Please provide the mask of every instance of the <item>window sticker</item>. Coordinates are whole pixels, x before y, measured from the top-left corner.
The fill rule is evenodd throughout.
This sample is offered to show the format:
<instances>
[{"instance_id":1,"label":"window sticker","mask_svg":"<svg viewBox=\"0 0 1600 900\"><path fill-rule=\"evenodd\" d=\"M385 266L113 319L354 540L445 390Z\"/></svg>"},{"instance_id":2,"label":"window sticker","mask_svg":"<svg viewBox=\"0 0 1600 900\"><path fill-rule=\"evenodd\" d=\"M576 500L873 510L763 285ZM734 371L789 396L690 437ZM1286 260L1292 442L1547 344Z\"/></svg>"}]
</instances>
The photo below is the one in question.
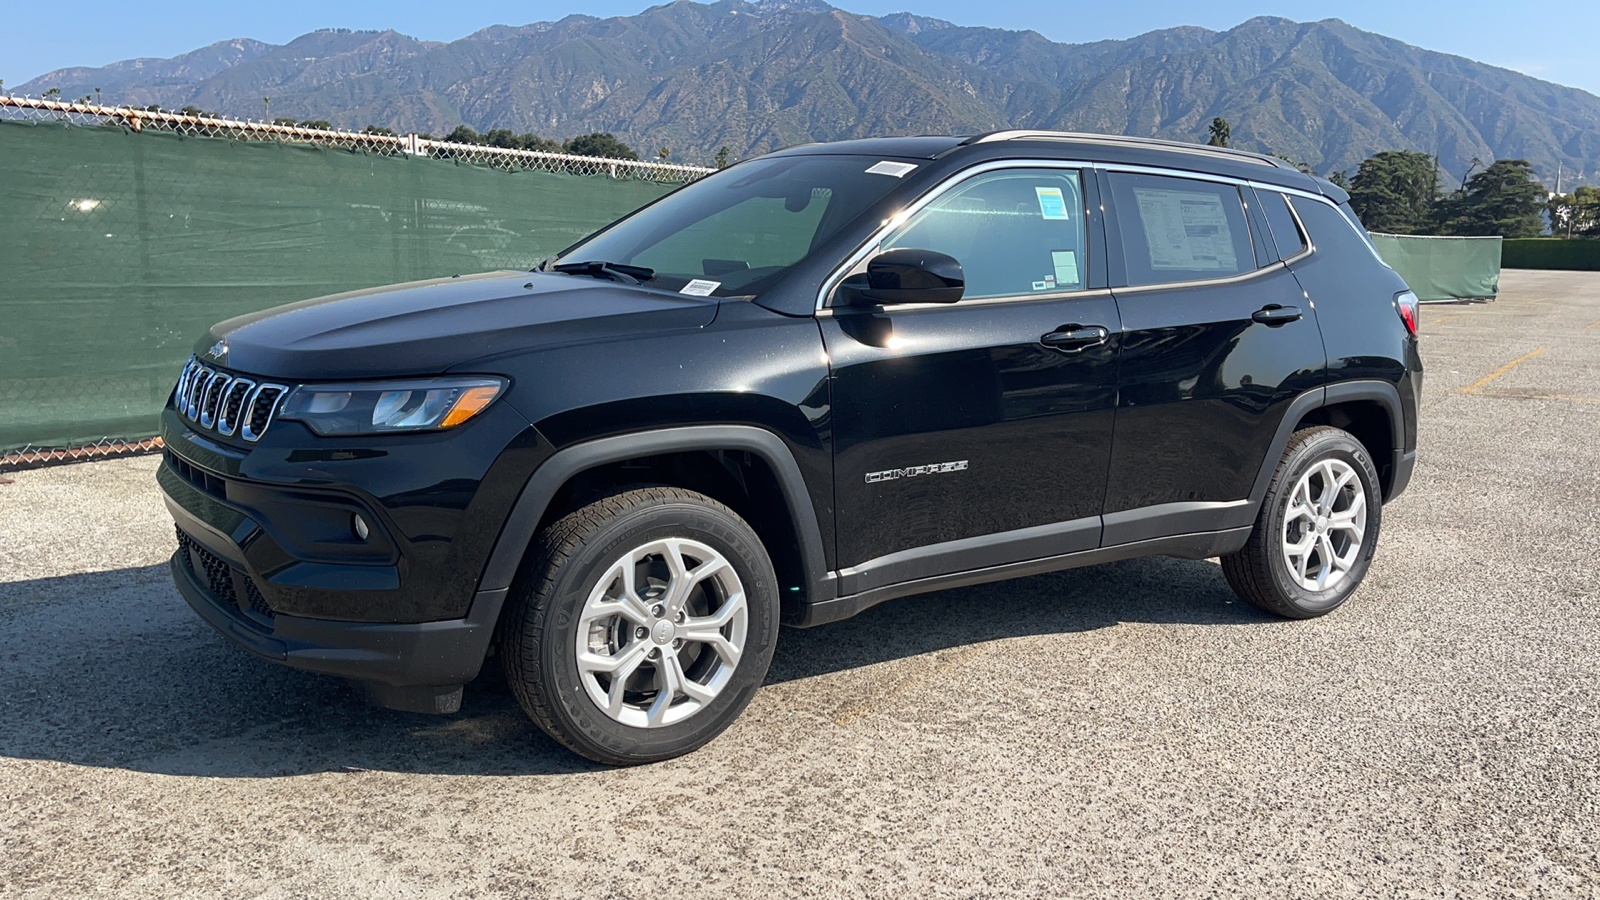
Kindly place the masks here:
<instances>
[{"instance_id":1,"label":"window sticker","mask_svg":"<svg viewBox=\"0 0 1600 900\"><path fill-rule=\"evenodd\" d=\"M1080 282L1075 250L1057 250L1051 252L1052 262L1054 270L1054 279L1057 284L1066 285L1076 285Z\"/></svg>"},{"instance_id":2,"label":"window sticker","mask_svg":"<svg viewBox=\"0 0 1600 900\"><path fill-rule=\"evenodd\" d=\"M1032 282L1032 290L1037 291L1042 291L1048 289L1050 285L1045 281L1038 281Z\"/></svg>"},{"instance_id":3,"label":"window sticker","mask_svg":"<svg viewBox=\"0 0 1600 900\"><path fill-rule=\"evenodd\" d=\"M692 279L681 289L679 293L695 296L708 296L722 284L718 281L699 279Z\"/></svg>"},{"instance_id":4,"label":"window sticker","mask_svg":"<svg viewBox=\"0 0 1600 900\"><path fill-rule=\"evenodd\" d=\"M1134 188L1140 216L1149 249L1151 267L1155 270L1208 270L1237 271L1237 259L1222 197L1213 193L1141 188Z\"/></svg>"},{"instance_id":5,"label":"window sticker","mask_svg":"<svg viewBox=\"0 0 1600 900\"><path fill-rule=\"evenodd\" d=\"M1035 189L1042 218L1048 220L1065 220L1069 218L1064 198L1060 188L1052 187L1036 187Z\"/></svg>"},{"instance_id":6,"label":"window sticker","mask_svg":"<svg viewBox=\"0 0 1600 900\"><path fill-rule=\"evenodd\" d=\"M888 161L880 161L864 171L869 174L880 174L900 178L917 168L916 164Z\"/></svg>"}]
</instances>

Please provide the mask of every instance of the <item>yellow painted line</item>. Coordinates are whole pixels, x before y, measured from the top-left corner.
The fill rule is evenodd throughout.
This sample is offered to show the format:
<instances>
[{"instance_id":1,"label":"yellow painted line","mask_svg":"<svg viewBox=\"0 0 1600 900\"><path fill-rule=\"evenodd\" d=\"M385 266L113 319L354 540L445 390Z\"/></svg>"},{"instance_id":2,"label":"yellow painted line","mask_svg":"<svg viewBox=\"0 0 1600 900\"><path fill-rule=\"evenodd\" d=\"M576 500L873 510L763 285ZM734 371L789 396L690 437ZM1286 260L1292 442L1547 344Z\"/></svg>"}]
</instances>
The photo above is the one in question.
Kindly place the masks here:
<instances>
[{"instance_id":1,"label":"yellow painted line","mask_svg":"<svg viewBox=\"0 0 1600 900\"><path fill-rule=\"evenodd\" d=\"M1595 328L1600 325L1600 320L1596 320L1596 321L1586 326L1585 325L1586 329L1591 329Z\"/></svg>"},{"instance_id":2,"label":"yellow painted line","mask_svg":"<svg viewBox=\"0 0 1600 900\"><path fill-rule=\"evenodd\" d=\"M1448 314L1432 320L1425 320L1423 324L1430 326L1439 324L1450 319L1471 314L1468 312L1459 312Z\"/></svg>"},{"instance_id":3,"label":"yellow painted line","mask_svg":"<svg viewBox=\"0 0 1600 900\"><path fill-rule=\"evenodd\" d=\"M1474 383L1460 390L1461 393L1473 393L1504 375L1516 366L1545 352L1545 348L1539 348L1498 368L1488 375Z\"/></svg>"}]
</instances>

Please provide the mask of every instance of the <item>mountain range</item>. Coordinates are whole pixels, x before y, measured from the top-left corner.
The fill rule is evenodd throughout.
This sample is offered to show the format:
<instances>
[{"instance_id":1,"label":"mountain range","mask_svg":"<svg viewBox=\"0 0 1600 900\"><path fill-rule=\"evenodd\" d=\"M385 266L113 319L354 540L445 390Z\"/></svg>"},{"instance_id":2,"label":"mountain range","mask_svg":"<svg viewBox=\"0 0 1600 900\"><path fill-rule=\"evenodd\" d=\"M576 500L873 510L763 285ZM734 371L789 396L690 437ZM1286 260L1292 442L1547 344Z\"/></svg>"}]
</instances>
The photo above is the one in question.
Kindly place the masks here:
<instances>
[{"instance_id":1,"label":"mountain range","mask_svg":"<svg viewBox=\"0 0 1600 900\"><path fill-rule=\"evenodd\" d=\"M197 108L258 118L286 116L441 135L460 125L564 137L595 131L613 132L648 156L665 145L674 159L701 163L725 145L735 158L796 143L885 134L970 133L1006 128L1088 131L1203 141L1213 116L1230 120L1233 146L1285 155L1320 172L1347 170L1380 149L1408 149L1438 154L1444 172L1458 178L1475 159L1526 158L1549 185L1561 167L1567 184L1600 182L1600 97L1467 59L1418 48L1332 19L1306 23L1261 16L1222 32L1195 27L1168 28L1126 39L1074 44L1052 42L1035 32L961 26L904 12L878 18L854 14L815 0L723 0L709 4L678 0L631 16L602 19L584 15L520 26L491 26L452 43L422 41L391 31L321 30L279 46L248 39L227 40L169 59L134 59L99 68L62 68L19 86L25 96L58 87L66 98L100 94L107 103Z\"/></svg>"}]
</instances>

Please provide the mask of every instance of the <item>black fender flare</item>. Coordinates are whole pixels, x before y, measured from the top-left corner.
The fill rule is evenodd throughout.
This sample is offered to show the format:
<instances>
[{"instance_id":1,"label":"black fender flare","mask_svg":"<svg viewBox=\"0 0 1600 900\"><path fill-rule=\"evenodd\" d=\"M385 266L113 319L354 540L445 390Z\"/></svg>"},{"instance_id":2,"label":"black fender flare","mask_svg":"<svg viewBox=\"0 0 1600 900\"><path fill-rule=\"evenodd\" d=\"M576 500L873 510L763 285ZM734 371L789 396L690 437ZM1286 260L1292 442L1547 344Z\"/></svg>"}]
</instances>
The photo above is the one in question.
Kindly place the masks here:
<instances>
[{"instance_id":1,"label":"black fender flare","mask_svg":"<svg viewBox=\"0 0 1600 900\"><path fill-rule=\"evenodd\" d=\"M807 586L807 601L833 598L835 577L828 571L820 529L807 486L792 452L781 438L771 431L747 425L698 425L639 432L591 440L558 450L535 470L515 501L485 566L478 588L480 592L508 589L554 495L573 476L600 465L664 453L697 450L749 451L764 460L777 475L800 546L802 565Z\"/></svg>"},{"instance_id":2,"label":"black fender flare","mask_svg":"<svg viewBox=\"0 0 1600 900\"><path fill-rule=\"evenodd\" d=\"M1391 434L1397 438L1405 433L1402 406L1398 388L1388 381L1366 379L1331 384L1309 390L1296 397L1290 404L1281 421L1251 490L1249 507L1252 518L1260 506L1287 445L1302 417L1315 409L1353 401L1374 401L1383 407L1389 419ZM1374 453L1388 453L1393 459L1401 453L1402 447L1374 448Z\"/></svg>"}]
</instances>

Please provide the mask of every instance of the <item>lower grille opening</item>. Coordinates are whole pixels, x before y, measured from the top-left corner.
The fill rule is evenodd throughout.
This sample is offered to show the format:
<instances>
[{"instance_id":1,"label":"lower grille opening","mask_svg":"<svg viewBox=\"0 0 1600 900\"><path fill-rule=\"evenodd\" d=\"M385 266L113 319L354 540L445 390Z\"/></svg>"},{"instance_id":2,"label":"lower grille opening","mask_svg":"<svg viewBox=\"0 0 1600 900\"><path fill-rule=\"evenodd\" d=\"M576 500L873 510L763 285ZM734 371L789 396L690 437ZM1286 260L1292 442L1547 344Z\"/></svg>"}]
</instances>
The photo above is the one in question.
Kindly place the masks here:
<instances>
[{"instance_id":1,"label":"lower grille opening","mask_svg":"<svg viewBox=\"0 0 1600 900\"><path fill-rule=\"evenodd\" d=\"M176 532L180 550L180 561L218 599L243 611L268 619L274 618L275 613L254 581L247 573L230 565L227 561L215 555L179 528ZM238 585L243 585L245 603L241 604Z\"/></svg>"}]
</instances>

